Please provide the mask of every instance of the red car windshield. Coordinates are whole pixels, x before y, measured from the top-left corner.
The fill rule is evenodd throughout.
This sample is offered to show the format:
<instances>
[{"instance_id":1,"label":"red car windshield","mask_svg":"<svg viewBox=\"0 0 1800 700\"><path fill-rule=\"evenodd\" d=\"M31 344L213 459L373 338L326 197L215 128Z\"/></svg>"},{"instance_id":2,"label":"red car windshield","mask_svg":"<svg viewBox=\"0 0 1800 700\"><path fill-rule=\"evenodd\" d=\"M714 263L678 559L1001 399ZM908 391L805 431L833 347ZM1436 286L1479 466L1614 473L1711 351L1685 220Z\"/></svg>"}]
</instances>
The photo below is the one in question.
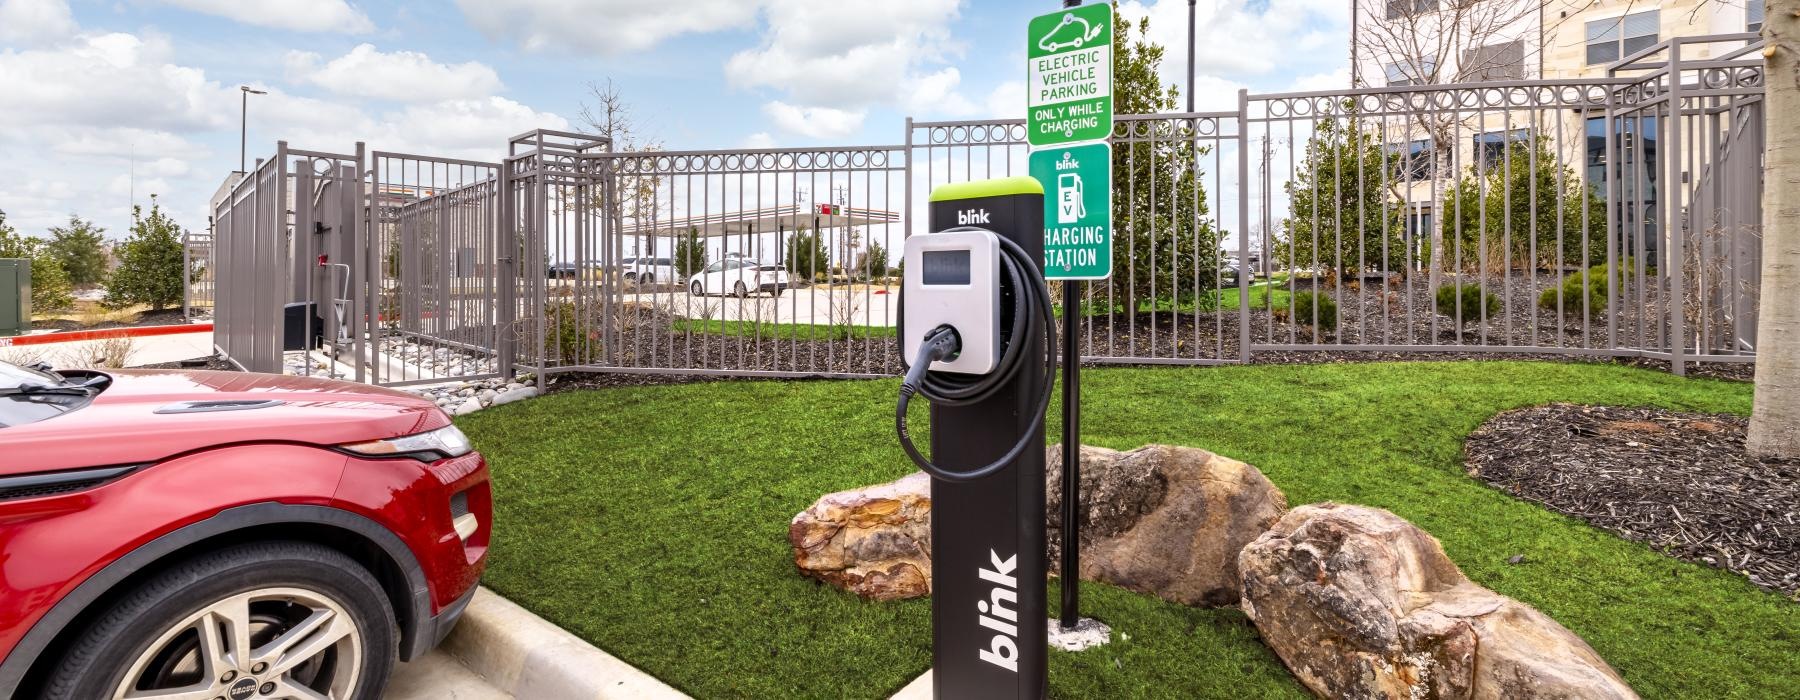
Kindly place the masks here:
<instances>
[{"instance_id":1,"label":"red car windshield","mask_svg":"<svg viewBox=\"0 0 1800 700\"><path fill-rule=\"evenodd\" d=\"M0 361L0 429L54 418L87 405L99 391L98 387L70 381L61 375L49 370L20 366Z\"/></svg>"}]
</instances>

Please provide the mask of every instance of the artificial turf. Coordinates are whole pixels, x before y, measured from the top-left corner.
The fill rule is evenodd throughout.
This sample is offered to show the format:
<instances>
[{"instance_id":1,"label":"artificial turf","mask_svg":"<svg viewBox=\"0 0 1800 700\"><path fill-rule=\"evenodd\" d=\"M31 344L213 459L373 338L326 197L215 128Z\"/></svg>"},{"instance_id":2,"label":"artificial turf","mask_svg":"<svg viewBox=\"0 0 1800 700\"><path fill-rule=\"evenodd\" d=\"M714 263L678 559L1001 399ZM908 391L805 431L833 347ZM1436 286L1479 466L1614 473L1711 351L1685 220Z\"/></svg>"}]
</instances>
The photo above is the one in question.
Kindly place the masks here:
<instances>
[{"instance_id":1,"label":"artificial turf","mask_svg":"<svg viewBox=\"0 0 1800 700\"><path fill-rule=\"evenodd\" d=\"M929 609L924 601L869 603L797 576L786 539L788 520L823 493L897 478L912 470L891 435L894 380L852 382L728 382L570 392L483 411L457 420L492 463L498 528L487 581L496 591L695 697L886 697L929 666ZM1429 530L1474 581L1537 607L1585 638L1646 698L1777 698L1800 692L1800 604L1757 589L1737 575L1675 560L1489 488L1462 474L1461 443L1471 430L1500 410L1557 401L1748 414L1751 387L1610 365L1513 361L1091 370L1084 372L1083 442L1122 449L1158 442L1202 447L1255 464L1283 489L1292 505L1331 500L1385 507ZM1052 652L1051 685L1056 697L1304 697L1304 693L1236 610L1196 610L1097 584L1085 584L1083 610L1114 625L1116 643L1081 655Z\"/></svg>"}]
</instances>

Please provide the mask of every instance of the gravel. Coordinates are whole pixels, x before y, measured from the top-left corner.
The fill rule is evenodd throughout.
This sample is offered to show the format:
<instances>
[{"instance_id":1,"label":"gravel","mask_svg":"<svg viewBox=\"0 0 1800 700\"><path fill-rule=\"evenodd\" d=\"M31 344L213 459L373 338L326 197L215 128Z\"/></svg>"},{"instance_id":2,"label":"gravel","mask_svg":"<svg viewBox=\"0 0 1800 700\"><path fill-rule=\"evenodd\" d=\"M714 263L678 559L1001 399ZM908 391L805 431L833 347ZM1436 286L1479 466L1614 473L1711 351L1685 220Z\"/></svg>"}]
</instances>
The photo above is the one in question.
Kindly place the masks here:
<instances>
[{"instance_id":1,"label":"gravel","mask_svg":"<svg viewBox=\"0 0 1800 700\"><path fill-rule=\"evenodd\" d=\"M1668 555L1740 573L1754 584L1800 601L1800 462L1754 460L1744 448L1747 420L1736 416L1681 413L1657 409L1598 407L1555 404L1501 413L1474 432L1465 445L1468 473L1499 489L1635 541L1644 542Z\"/></svg>"}]
</instances>

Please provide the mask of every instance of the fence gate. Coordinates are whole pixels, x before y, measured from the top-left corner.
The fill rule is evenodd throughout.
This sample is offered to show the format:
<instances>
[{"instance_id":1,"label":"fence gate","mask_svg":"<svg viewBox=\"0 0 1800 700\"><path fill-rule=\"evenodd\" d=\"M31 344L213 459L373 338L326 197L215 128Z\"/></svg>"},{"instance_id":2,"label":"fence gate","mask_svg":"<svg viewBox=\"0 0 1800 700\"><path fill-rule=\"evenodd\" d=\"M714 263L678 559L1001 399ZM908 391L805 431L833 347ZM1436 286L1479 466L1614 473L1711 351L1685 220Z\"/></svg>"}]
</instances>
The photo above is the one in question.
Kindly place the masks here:
<instances>
[{"instance_id":1,"label":"fence gate","mask_svg":"<svg viewBox=\"0 0 1800 700\"><path fill-rule=\"evenodd\" d=\"M360 284L351 302L370 323L366 333L352 334L357 373L368 372L368 381L390 386L495 377L501 374L501 353L517 310L501 303L499 292L512 281L513 248L503 245L500 227L500 169L498 164L375 151L371 156L367 242L358 248Z\"/></svg>"}]
</instances>

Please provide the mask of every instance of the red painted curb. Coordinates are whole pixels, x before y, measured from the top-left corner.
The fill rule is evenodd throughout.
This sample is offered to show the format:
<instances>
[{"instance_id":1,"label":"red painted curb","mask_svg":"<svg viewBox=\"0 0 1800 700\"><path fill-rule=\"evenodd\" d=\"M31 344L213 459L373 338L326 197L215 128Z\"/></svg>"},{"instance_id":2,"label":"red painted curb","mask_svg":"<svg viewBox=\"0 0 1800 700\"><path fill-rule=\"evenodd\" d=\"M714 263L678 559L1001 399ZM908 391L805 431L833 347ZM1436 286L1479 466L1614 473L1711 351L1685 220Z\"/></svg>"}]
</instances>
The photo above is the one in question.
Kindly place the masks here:
<instances>
[{"instance_id":1,"label":"red painted curb","mask_svg":"<svg viewBox=\"0 0 1800 700\"><path fill-rule=\"evenodd\" d=\"M87 331L70 331L11 337L0 337L0 347L34 345L128 337L145 337L214 331L213 323L116 328Z\"/></svg>"}]
</instances>

